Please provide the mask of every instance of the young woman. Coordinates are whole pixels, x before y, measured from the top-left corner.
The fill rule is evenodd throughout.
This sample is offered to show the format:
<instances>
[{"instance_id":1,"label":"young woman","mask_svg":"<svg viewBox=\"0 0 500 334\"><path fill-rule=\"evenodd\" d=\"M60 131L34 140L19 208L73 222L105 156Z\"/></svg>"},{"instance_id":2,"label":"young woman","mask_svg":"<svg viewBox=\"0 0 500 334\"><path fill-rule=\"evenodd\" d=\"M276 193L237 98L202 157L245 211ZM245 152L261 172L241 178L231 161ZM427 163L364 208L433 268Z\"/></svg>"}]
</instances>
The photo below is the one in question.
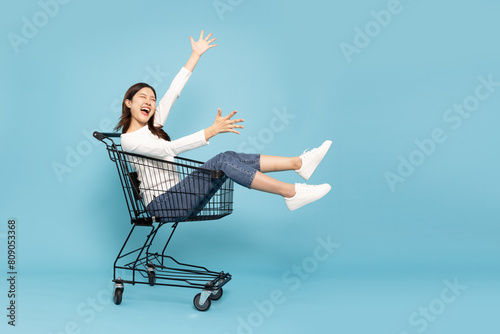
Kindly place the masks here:
<instances>
[{"instance_id":1,"label":"young woman","mask_svg":"<svg viewBox=\"0 0 500 334\"><path fill-rule=\"evenodd\" d=\"M237 110L223 117L220 107L212 125L195 133L172 141L162 128L171 108L182 90L203 53L218 44L210 44L217 39L210 39L211 33L204 37L202 29L198 42L191 39L192 54L186 64L175 77L168 90L156 108L156 91L146 83L138 83L129 88L124 97L122 105L122 115L115 131L122 129L121 142L124 151L174 162L173 157L185 152L208 144L210 138L221 133L240 133L237 129L244 128L240 124L244 119L232 119ZM329 149L332 141L326 141L319 147L295 157L286 157L228 152L218 154L200 167L212 170L221 170L235 182L245 187L275 194L283 197L289 210L295 210L324 196L330 191L331 187L327 184L318 185L292 184L281 182L265 174L269 172L294 170L307 181ZM186 187L197 187L198 191L208 193L214 186L193 181L189 176L181 181L175 171L165 171L160 175L151 175L154 166L146 167L145 159L134 158L133 165L141 182L141 192L148 210L158 217L169 215L162 209L186 204L174 200L172 194ZM180 207L176 215L182 215ZM192 198L184 201L194 201Z\"/></svg>"}]
</instances>

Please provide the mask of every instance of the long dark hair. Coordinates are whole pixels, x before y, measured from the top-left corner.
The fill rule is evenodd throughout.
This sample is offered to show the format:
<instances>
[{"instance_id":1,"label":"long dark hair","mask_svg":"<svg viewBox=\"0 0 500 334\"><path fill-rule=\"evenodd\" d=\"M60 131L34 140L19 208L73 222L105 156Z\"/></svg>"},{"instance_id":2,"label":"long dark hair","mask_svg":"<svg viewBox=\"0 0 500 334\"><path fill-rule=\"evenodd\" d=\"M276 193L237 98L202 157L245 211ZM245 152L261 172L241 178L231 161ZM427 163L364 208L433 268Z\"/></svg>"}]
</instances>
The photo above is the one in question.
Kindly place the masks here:
<instances>
[{"instance_id":1,"label":"long dark hair","mask_svg":"<svg viewBox=\"0 0 500 334\"><path fill-rule=\"evenodd\" d=\"M119 122L115 128L115 131L122 129L122 133L126 133L130 126L132 116L131 113L130 108L127 107L125 103L126 100L132 100L136 93L141 89L146 87L152 89L156 99L156 93L155 89L151 86L145 83L137 83L130 87L125 94L122 103L122 114L120 118ZM167 133L163 129L162 127L158 127L154 126L154 115L148 120L148 127L151 132L155 135L162 139L169 141L171 140Z\"/></svg>"}]
</instances>

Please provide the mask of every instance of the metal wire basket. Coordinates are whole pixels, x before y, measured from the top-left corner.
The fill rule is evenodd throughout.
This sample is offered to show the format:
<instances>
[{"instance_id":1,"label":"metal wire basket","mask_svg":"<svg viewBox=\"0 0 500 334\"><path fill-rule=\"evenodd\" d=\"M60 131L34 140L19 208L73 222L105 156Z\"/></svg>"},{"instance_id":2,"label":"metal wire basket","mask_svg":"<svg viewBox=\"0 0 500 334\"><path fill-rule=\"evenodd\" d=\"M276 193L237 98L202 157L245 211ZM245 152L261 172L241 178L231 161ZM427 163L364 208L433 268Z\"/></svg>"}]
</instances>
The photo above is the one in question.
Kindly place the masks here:
<instances>
[{"instance_id":1,"label":"metal wire basket","mask_svg":"<svg viewBox=\"0 0 500 334\"><path fill-rule=\"evenodd\" d=\"M111 160L116 164L132 223L139 224L148 224L152 221L175 222L209 220L219 219L230 214L233 210L233 181L227 178L222 171L215 171L202 168L203 162L179 157L175 157L172 161L163 160L123 151L120 144L114 142L111 138L120 136L115 133L101 133L96 132L95 137L105 143ZM151 200L158 203L153 210L152 205ZM163 196L162 200L156 200L156 197Z\"/></svg>"}]
</instances>

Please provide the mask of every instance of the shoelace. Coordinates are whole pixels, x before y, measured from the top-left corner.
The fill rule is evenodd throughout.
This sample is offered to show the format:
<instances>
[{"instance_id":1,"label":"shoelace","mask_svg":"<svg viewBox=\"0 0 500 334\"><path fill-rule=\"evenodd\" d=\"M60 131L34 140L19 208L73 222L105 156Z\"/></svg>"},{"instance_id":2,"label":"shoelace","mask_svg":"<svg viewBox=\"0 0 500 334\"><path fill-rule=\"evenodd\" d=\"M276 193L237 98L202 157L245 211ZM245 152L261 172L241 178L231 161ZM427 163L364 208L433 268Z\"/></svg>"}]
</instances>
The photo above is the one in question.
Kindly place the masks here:
<instances>
[{"instance_id":1,"label":"shoelace","mask_svg":"<svg viewBox=\"0 0 500 334\"><path fill-rule=\"evenodd\" d=\"M305 150L304 151L302 155L305 157L309 156L316 152L318 149L319 148L315 148L309 151L308 152L309 148L308 148Z\"/></svg>"},{"instance_id":2,"label":"shoelace","mask_svg":"<svg viewBox=\"0 0 500 334\"><path fill-rule=\"evenodd\" d=\"M302 186L300 187L299 187L301 191L310 191L317 187L317 185L309 185L305 183L296 183L296 185Z\"/></svg>"}]
</instances>

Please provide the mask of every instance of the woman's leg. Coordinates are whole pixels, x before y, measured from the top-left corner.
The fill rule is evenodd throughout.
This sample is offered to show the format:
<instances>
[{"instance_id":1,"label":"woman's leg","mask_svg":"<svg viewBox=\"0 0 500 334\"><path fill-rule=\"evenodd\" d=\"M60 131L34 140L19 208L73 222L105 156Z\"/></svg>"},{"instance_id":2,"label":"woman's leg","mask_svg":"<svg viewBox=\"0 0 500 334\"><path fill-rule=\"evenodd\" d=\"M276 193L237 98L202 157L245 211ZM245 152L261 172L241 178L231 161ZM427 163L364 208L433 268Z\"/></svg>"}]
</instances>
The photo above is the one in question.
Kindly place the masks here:
<instances>
[{"instance_id":1,"label":"woman's leg","mask_svg":"<svg viewBox=\"0 0 500 334\"><path fill-rule=\"evenodd\" d=\"M214 170L221 170L230 178L235 182L245 187L271 193L280 195L284 197L293 197L295 194L295 185L282 182L275 179L262 173L262 159L264 156L264 167L269 171L278 168L293 167L288 160L289 158L266 156L255 154L243 154L230 151L219 154L200 167L202 167ZM284 162L282 159L288 159Z\"/></svg>"},{"instance_id":2,"label":"woman's leg","mask_svg":"<svg viewBox=\"0 0 500 334\"><path fill-rule=\"evenodd\" d=\"M294 170L302 177L307 180L308 180L329 149L332 143L330 140L326 140L320 147L313 149L295 157L269 156L271 155L252 154L238 153L230 151L224 153L253 168L257 169L263 173L281 171Z\"/></svg>"},{"instance_id":3,"label":"woman's leg","mask_svg":"<svg viewBox=\"0 0 500 334\"><path fill-rule=\"evenodd\" d=\"M300 169L302 165L302 161L300 157L286 157L265 155L261 155L260 165L260 169L262 173L270 172L292 170L296 170Z\"/></svg>"},{"instance_id":4,"label":"woman's leg","mask_svg":"<svg viewBox=\"0 0 500 334\"><path fill-rule=\"evenodd\" d=\"M270 172L292 170L296 170L300 169L302 165L302 161L300 157L288 157L274 156L258 154L253 154L239 153L231 151L228 151L223 153L233 157L241 162L259 170L264 173Z\"/></svg>"},{"instance_id":5,"label":"woman's leg","mask_svg":"<svg viewBox=\"0 0 500 334\"><path fill-rule=\"evenodd\" d=\"M287 198L293 197L295 194L295 185L279 181L261 172L257 171L251 184L250 188L253 189L266 192L280 195Z\"/></svg>"},{"instance_id":6,"label":"woman's leg","mask_svg":"<svg viewBox=\"0 0 500 334\"><path fill-rule=\"evenodd\" d=\"M260 172L256 172L250 188L254 189L280 195L284 197L285 202L289 210L292 211L319 199L328 193L331 188L329 184L315 185L297 184L293 185L276 180Z\"/></svg>"},{"instance_id":7,"label":"woman's leg","mask_svg":"<svg viewBox=\"0 0 500 334\"><path fill-rule=\"evenodd\" d=\"M233 181L245 187L282 196L289 210L295 210L324 196L331 188L328 184L318 185L292 184L284 183L264 174L260 170L261 155L242 155L232 152L225 152L213 157L200 167L212 170L221 170ZM155 214L171 220L177 217L197 214L202 208L204 199L209 199L205 197L217 191L217 184L211 179L210 174L201 179L194 176L204 171L198 171L193 173L162 195L156 198L148 205L148 209ZM269 171L274 171L286 168L296 168L292 158L274 157L268 158L264 155L264 168Z\"/></svg>"}]
</instances>

